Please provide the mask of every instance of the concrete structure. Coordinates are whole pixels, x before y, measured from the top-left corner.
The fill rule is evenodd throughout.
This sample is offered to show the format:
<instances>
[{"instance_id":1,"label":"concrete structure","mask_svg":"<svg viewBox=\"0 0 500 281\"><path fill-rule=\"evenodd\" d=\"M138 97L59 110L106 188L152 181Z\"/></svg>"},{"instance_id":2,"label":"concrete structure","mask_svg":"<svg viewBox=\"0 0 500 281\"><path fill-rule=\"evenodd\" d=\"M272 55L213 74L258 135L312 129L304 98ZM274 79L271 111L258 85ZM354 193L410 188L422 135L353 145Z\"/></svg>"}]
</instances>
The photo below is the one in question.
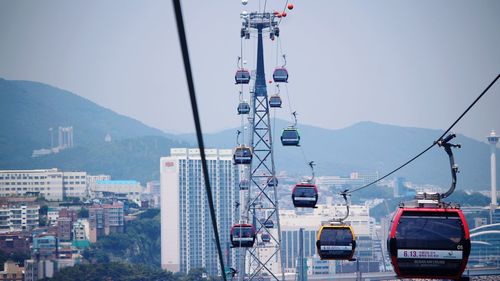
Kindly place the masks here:
<instances>
[{"instance_id":1,"label":"concrete structure","mask_svg":"<svg viewBox=\"0 0 500 281\"><path fill-rule=\"evenodd\" d=\"M125 199L130 200L140 205L141 200L141 196L143 189L139 182L134 180L96 180L95 182L94 189L90 191L95 197L104 198L114 198Z\"/></svg>"},{"instance_id":2,"label":"concrete structure","mask_svg":"<svg viewBox=\"0 0 500 281\"><path fill-rule=\"evenodd\" d=\"M114 232L123 232L124 228L124 213L123 204L120 202L114 202L113 204L95 205L89 208L89 236L89 240L94 243L101 237L108 235Z\"/></svg>"},{"instance_id":3,"label":"concrete structure","mask_svg":"<svg viewBox=\"0 0 500 281\"><path fill-rule=\"evenodd\" d=\"M365 173L361 172L352 172L349 177L335 176L322 176L316 178L316 184L321 188L326 188L330 189L355 188L369 183L379 178L378 172Z\"/></svg>"},{"instance_id":4,"label":"concrete structure","mask_svg":"<svg viewBox=\"0 0 500 281\"><path fill-rule=\"evenodd\" d=\"M12 261L6 261L4 264L4 270L0 272L0 281L23 281L24 279L24 268L19 266L19 265Z\"/></svg>"},{"instance_id":5,"label":"concrete structure","mask_svg":"<svg viewBox=\"0 0 500 281\"><path fill-rule=\"evenodd\" d=\"M160 163L161 185L161 267L170 271L187 273L191 268L205 268L210 276L220 272L217 253L206 195L199 150L195 149L178 148L171 150L171 157L161 157ZM239 178L238 167L232 163L232 150L206 149L206 153L211 185L212 189L222 250L227 254L231 252L229 248L229 231L233 222L238 220L239 214L233 210L239 195L238 187ZM232 255L228 267L234 266L234 259Z\"/></svg>"},{"instance_id":6,"label":"concrete structure","mask_svg":"<svg viewBox=\"0 0 500 281\"><path fill-rule=\"evenodd\" d=\"M58 130L58 139L59 147L60 149L64 149L73 147L73 127L71 126L69 127L59 127Z\"/></svg>"},{"instance_id":7,"label":"concrete structure","mask_svg":"<svg viewBox=\"0 0 500 281\"><path fill-rule=\"evenodd\" d=\"M73 223L73 227L72 231L73 235L72 236L74 241L78 241L87 240L89 235L89 224L87 220L83 219L78 219L77 221Z\"/></svg>"},{"instance_id":8,"label":"concrete structure","mask_svg":"<svg viewBox=\"0 0 500 281\"><path fill-rule=\"evenodd\" d=\"M17 196L29 194L38 195L42 196L46 199L52 201L61 201L67 197L76 197L83 198L87 196L87 189L86 172L63 172L55 168L53 169L25 170L0 170L0 197L9 196Z\"/></svg>"},{"instance_id":9,"label":"concrete structure","mask_svg":"<svg viewBox=\"0 0 500 281\"><path fill-rule=\"evenodd\" d=\"M488 142L490 145L491 156L490 157L490 164L491 168L490 172L491 176L491 204L492 208L496 208L497 204L496 183L496 145L498 142L499 137L496 134L494 130L492 130L490 134L487 138Z\"/></svg>"},{"instance_id":10,"label":"concrete structure","mask_svg":"<svg viewBox=\"0 0 500 281\"><path fill-rule=\"evenodd\" d=\"M35 205L31 206L22 205L20 206L0 206L0 233L28 230L28 231L39 225L39 206Z\"/></svg>"},{"instance_id":11,"label":"concrete structure","mask_svg":"<svg viewBox=\"0 0 500 281\"><path fill-rule=\"evenodd\" d=\"M111 180L111 176L109 175L101 174L99 175L87 175L87 184L89 195L90 197L94 197L94 195L93 191L95 190L95 186L97 181L104 181Z\"/></svg>"},{"instance_id":12,"label":"concrete structure","mask_svg":"<svg viewBox=\"0 0 500 281\"><path fill-rule=\"evenodd\" d=\"M15 255L13 254L29 255L30 251L30 248L32 237L29 232L17 232L15 233L6 233L0 234L0 248L2 252L6 255Z\"/></svg>"}]
</instances>

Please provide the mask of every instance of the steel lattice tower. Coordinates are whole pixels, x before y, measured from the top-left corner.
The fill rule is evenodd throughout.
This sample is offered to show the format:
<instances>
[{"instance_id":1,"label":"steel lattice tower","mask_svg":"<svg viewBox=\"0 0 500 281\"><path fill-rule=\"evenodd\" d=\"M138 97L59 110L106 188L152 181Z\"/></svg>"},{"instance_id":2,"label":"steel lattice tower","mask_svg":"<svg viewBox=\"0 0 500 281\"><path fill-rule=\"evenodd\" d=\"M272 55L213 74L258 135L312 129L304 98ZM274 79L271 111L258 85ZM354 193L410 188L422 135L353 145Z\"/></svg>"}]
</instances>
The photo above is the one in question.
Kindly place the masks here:
<instances>
[{"instance_id":1,"label":"steel lattice tower","mask_svg":"<svg viewBox=\"0 0 500 281\"><path fill-rule=\"evenodd\" d=\"M242 15L243 21L242 33L248 40L250 32L257 32L257 64L254 87L251 93L251 106L252 110L249 118L250 136L250 143L253 153L253 157L249 172L250 187L241 209L248 222L253 224L259 234L266 233L270 235L271 243L262 243L259 238L253 248L246 250L245 258L239 258L239 270L244 269L245 274L240 274L240 279L257 280L284 280L283 263L281 251L281 232L279 218L279 211L276 185L269 186L268 180L275 177L272 133L264 65L263 32L269 31L272 39L278 31L274 13L253 13ZM272 220L274 226L266 229L263 222Z\"/></svg>"}]
</instances>

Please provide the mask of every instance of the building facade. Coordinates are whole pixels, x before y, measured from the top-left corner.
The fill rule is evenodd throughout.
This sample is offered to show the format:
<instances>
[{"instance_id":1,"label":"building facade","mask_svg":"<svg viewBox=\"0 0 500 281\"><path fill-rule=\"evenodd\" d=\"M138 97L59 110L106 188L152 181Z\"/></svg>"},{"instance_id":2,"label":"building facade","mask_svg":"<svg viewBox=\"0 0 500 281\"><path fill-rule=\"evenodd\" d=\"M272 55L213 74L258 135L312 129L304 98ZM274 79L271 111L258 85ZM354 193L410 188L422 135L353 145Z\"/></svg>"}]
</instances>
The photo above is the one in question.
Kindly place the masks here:
<instances>
[{"instance_id":1,"label":"building facade","mask_svg":"<svg viewBox=\"0 0 500 281\"><path fill-rule=\"evenodd\" d=\"M86 172L63 172L55 168L53 169L25 170L0 170L0 197L11 196L17 196L29 194L38 195L42 196L46 199L52 201L61 201L67 197L75 197L84 198L87 194Z\"/></svg>"},{"instance_id":2,"label":"building facade","mask_svg":"<svg viewBox=\"0 0 500 281\"><path fill-rule=\"evenodd\" d=\"M170 271L187 273L191 269L204 267L209 275L220 274L214 234L205 189L200 153L198 149L178 148L180 149L171 149L171 157L162 157L160 163L161 185L161 267ZM229 259L229 267L234 265L234 256L226 256L231 254L229 233L233 223L240 216L234 208L239 196L238 184L239 180L238 166L232 163L233 150L213 149L206 149L206 154L212 192L222 250L226 255L225 259Z\"/></svg>"},{"instance_id":3,"label":"building facade","mask_svg":"<svg viewBox=\"0 0 500 281\"><path fill-rule=\"evenodd\" d=\"M28 231L39 225L39 211L40 207L37 205L28 206L24 205L16 206L7 206L0 206L0 233L28 230Z\"/></svg>"},{"instance_id":4,"label":"building facade","mask_svg":"<svg viewBox=\"0 0 500 281\"><path fill-rule=\"evenodd\" d=\"M94 243L101 237L108 235L114 232L123 232L124 228L124 210L123 203L119 202L113 202L113 204L95 205L89 208L89 216L88 220L89 224L89 240Z\"/></svg>"}]
</instances>

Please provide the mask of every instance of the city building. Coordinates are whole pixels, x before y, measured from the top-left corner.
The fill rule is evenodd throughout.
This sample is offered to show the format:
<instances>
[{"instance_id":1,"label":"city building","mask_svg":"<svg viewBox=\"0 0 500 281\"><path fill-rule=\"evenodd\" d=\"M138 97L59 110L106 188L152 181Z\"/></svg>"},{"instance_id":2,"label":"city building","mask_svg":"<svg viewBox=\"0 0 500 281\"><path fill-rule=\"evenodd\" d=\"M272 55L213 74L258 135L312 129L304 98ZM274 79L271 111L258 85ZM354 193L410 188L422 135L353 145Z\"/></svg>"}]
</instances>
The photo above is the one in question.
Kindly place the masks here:
<instances>
[{"instance_id":1,"label":"city building","mask_svg":"<svg viewBox=\"0 0 500 281\"><path fill-rule=\"evenodd\" d=\"M41 196L50 201L61 201L68 197L77 197L82 198L86 197L87 193L86 172L63 172L55 168L53 169L25 170L0 170L0 197L28 195L28 194Z\"/></svg>"},{"instance_id":2,"label":"city building","mask_svg":"<svg viewBox=\"0 0 500 281\"><path fill-rule=\"evenodd\" d=\"M205 188L199 149L174 148L170 150L171 157L162 157L160 161L161 191L161 262L162 268L170 271L187 273L190 269L199 268L205 268L208 275L215 275L221 272L219 267L217 253ZM222 250L227 255L231 254L229 233L233 222L238 221L239 213L234 209L239 197L238 183L239 179L238 165L232 163L233 151L226 149L205 149L207 162L220 239ZM235 258L234 253L229 257L228 267L235 267L234 262Z\"/></svg>"},{"instance_id":3,"label":"city building","mask_svg":"<svg viewBox=\"0 0 500 281\"><path fill-rule=\"evenodd\" d=\"M72 148L74 143L73 142L73 127L71 126L69 127L59 127L58 130L58 138L59 148L61 149Z\"/></svg>"},{"instance_id":4,"label":"city building","mask_svg":"<svg viewBox=\"0 0 500 281\"><path fill-rule=\"evenodd\" d=\"M78 241L87 240L89 235L88 236L89 228L89 224L87 220L83 219L78 219L77 221L73 223L73 234L72 236L74 241Z\"/></svg>"},{"instance_id":5,"label":"city building","mask_svg":"<svg viewBox=\"0 0 500 281\"><path fill-rule=\"evenodd\" d=\"M29 232L12 232L10 233L0 233L0 248L2 252L6 255L20 254L23 255L29 255L30 251L30 247L32 239L32 237Z\"/></svg>"},{"instance_id":6,"label":"city building","mask_svg":"<svg viewBox=\"0 0 500 281\"><path fill-rule=\"evenodd\" d=\"M111 176L109 175L99 174L101 175L87 175L87 184L89 195L89 197L94 197L94 195L93 191L95 190L95 186L97 181L106 181L111 180Z\"/></svg>"},{"instance_id":7,"label":"city building","mask_svg":"<svg viewBox=\"0 0 500 281\"><path fill-rule=\"evenodd\" d=\"M0 233L19 231L28 230L28 231L39 225L39 206L37 205L28 206L24 205L19 206L11 205L4 205L0 207Z\"/></svg>"},{"instance_id":8,"label":"city building","mask_svg":"<svg viewBox=\"0 0 500 281\"><path fill-rule=\"evenodd\" d=\"M123 203L119 202L113 202L113 204L95 205L89 208L89 216L88 220L89 224L89 240L94 243L101 237L108 235L114 232L123 232L124 228L124 212Z\"/></svg>"},{"instance_id":9,"label":"city building","mask_svg":"<svg viewBox=\"0 0 500 281\"><path fill-rule=\"evenodd\" d=\"M321 176L316 178L316 184L319 188L336 189L355 188L369 183L379 178L378 172L365 172L367 173L359 172L351 172L349 177L335 176Z\"/></svg>"},{"instance_id":10,"label":"city building","mask_svg":"<svg viewBox=\"0 0 500 281\"><path fill-rule=\"evenodd\" d=\"M102 198L112 198L132 201L140 205L141 200L141 196L143 189L139 182L134 180L96 180L95 182L94 189L90 191L95 197Z\"/></svg>"},{"instance_id":11,"label":"city building","mask_svg":"<svg viewBox=\"0 0 500 281\"><path fill-rule=\"evenodd\" d=\"M396 198L404 196L406 192L405 182L405 178L403 177L396 177L394 180L394 188L393 197Z\"/></svg>"},{"instance_id":12,"label":"city building","mask_svg":"<svg viewBox=\"0 0 500 281\"><path fill-rule=\"evenodd\" d=\"M23 281L24 279L24 268L19 266L19 265L12 261L6 261L4 264L4 270L0 272L0 281Z\"/></svg>"}]
</instances>

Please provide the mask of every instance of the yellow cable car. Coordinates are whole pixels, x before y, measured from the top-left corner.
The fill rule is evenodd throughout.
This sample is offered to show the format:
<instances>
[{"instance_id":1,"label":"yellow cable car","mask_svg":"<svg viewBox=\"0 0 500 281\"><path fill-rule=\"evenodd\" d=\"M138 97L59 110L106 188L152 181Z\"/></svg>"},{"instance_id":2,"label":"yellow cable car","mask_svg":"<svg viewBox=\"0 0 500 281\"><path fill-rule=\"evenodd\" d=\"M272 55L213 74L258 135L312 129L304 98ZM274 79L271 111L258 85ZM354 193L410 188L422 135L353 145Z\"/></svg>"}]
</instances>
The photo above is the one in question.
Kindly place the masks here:
<instances>
[{"instance_id":1,"label":"yellow cable car","mask_svg":"<svg viewBox=\"0 0 500 281\"><path fill-rule=\"evenodd\" d=\"M322 260L352 260L356 246L356 238L353 230L351 226L343 223L336 224L324 225L318 230L316 245L318 254Z\"/></svg>"}]
</instances>

